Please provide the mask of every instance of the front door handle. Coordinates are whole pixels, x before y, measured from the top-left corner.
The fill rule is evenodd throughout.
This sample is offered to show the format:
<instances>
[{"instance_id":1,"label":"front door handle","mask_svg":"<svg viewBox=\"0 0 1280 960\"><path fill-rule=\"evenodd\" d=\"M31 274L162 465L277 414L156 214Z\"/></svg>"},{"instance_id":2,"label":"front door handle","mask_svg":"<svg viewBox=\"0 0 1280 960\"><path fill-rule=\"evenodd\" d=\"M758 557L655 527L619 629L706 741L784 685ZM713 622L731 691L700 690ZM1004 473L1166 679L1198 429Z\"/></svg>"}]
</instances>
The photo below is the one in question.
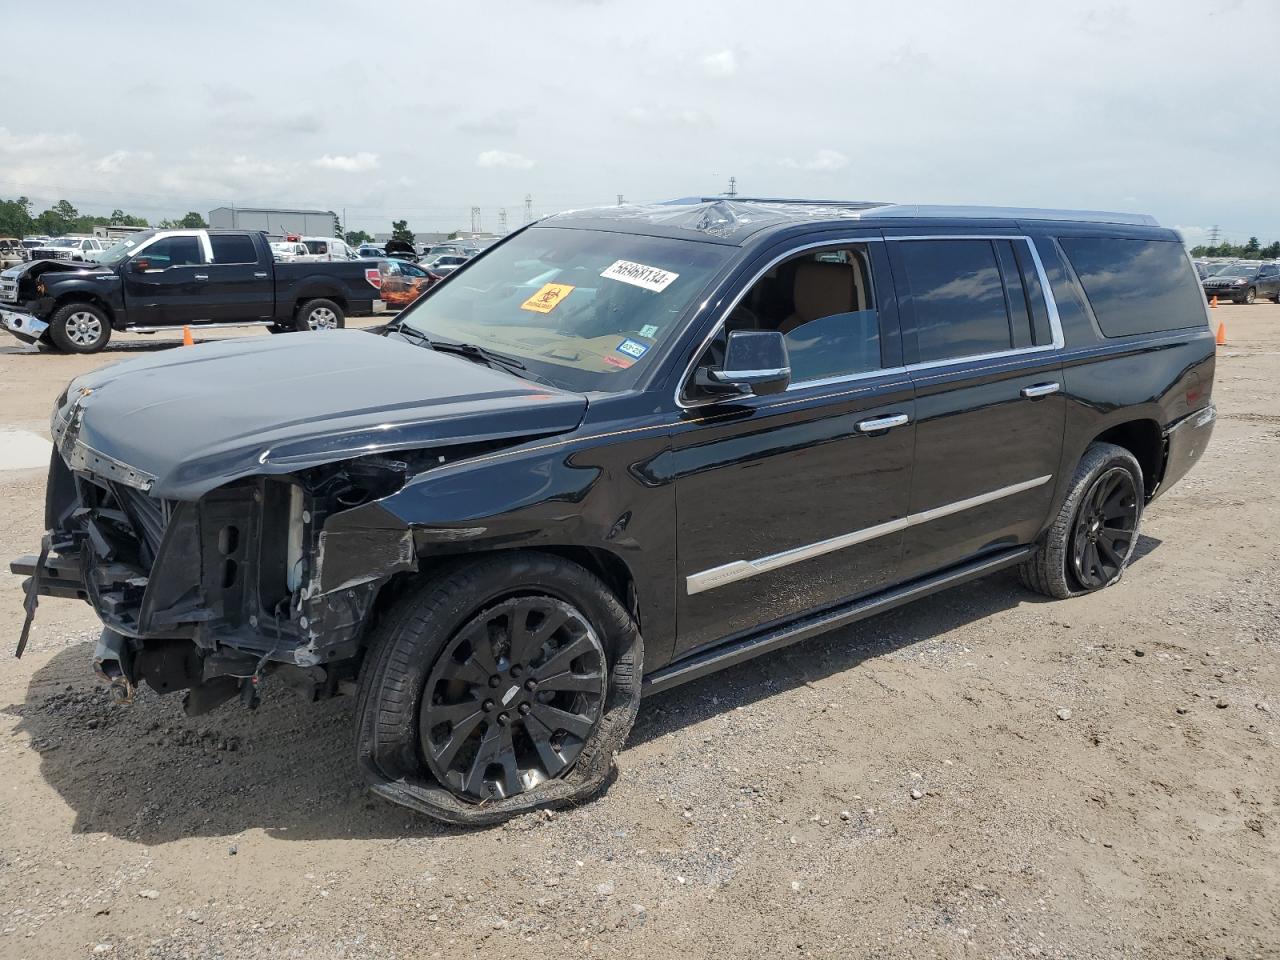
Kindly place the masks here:
<instances>
[{"instance_id":1,"label":"front door handle","mask_svg":"<svg viewBox=\"0 0 1280 960\"><path fill-rule=\"evenodd\" d=\"M896 414L860 421L857 425L857 429L863 433L871 433L886 430L907 424L910 418L907 414Z\"/></svg>"},{"instance_id":2,"label":"front door handle","mask_svg":"<svg viewBox=\"0 0 1280 960\"><path fill-rule=\"evenodd\" d=\"M196 274L193 278L198 281L206 281L209 279L208 275Z\"/></svg>"},{"instance_id":3,"label":"front door handle","mask_svg":"<svg viewBox=\"0 0 1280 960\"><path fill-rule=\"evenodd\" d=\"M266 278L270 275L266 272L255 272L254 275L255 278L262 279Z\"/></svg>"},{"instance_id":4,"label":"front door handle","mask_svg":"<svg viewBox=\"0 0 1280 960\"><path fill-rule=\"evenodd\" d=\"M1061 389L1061 385L1056 381L1032 385L1024 388L1020 391L1023 398L1034 399L1044 397L1056 393Z\"/></svg>"}]
</instances>

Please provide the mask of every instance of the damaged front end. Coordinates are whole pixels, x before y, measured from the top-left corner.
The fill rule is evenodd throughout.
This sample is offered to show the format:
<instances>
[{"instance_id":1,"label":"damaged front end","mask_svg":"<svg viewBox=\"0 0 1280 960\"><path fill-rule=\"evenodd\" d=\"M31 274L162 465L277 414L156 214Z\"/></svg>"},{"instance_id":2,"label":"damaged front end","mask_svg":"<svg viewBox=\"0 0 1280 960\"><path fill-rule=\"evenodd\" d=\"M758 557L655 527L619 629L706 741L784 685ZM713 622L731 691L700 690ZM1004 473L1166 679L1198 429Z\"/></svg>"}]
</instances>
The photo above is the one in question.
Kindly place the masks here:
<instances>
[{"instance_id":1,"label":"damaged front end","mask_svg":"<svg viewBox=\"0 0 1280 960\"><path fill-rule=\"evenodd\" d=\"M245 478L209 491L195 501L170 500L151 495L152 478L71 441L52 457L46 501L47 548L40 558L26 557L12 563L13 572L28 575L28 622L38 595L78 597L91 603L107 628L94 654L95 670L121 701L129 701L142 681L161 694L185 690L184 705L189 714L200 714L236 696L254 707L263 679L272 675L311 698L329 694L354 673L362 637L379 591L396 575L418 567L411 530L401 527L325 530L331 519L398 491L415 467L411 459L371 456L299 471L293 475Z\"/></svg>"}]
</instances>

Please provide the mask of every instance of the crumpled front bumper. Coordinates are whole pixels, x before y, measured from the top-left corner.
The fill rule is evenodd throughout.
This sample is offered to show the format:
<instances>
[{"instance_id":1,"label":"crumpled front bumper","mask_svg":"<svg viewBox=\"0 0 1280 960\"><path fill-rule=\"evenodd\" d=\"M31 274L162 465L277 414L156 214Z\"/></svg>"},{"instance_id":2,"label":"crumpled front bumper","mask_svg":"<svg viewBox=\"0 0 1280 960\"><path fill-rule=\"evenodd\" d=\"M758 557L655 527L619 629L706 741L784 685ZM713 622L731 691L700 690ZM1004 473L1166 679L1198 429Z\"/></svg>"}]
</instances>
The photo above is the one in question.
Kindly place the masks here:
<instances>
[{"instance_id":1,"label":"crumpled front bumper","mask_svg":"<svg viewBox=\"0 0 1280 960\"><path fill-rule=\"evenodd\" d=\"M49 323L25 311L16 311L0 305L0 326L21 341L33 344L40 340L45 334L48 329Z\"/></svg>"}]
</instances>

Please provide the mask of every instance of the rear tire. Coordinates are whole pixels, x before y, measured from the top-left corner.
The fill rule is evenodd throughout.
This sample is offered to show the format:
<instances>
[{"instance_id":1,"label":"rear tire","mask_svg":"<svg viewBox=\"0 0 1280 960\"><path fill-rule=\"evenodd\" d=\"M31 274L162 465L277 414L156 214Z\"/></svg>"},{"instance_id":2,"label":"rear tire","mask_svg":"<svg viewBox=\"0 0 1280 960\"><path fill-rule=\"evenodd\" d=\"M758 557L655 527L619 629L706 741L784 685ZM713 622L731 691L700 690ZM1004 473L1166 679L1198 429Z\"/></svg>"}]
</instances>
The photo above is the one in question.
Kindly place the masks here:
<instances>
[{"instance_id":1,"label":"rear tire","mask_svg":"<svg viewBox=\"0 0 1280 960\"><path fill-rule=\"evenodd\" d=\"M49 337L57 348L67 353L90 354L101 351L110 340L111 326L105 311L95 305L86 303L71 303L57 309L51 318L48 331Z\"/></svg>"},{"instance_id":2,"label":"rear tire","mask_svg":"<svg viewBox=\"0 0 1280 960\"><path fill-rule=\"evenodd\" d=\"M1108 443L1091 443L1076 470L1067 496L1053 523L1038 541L1036 553L1019 567L1019 576L1027 588L1056 599L1064 599L1103 589L1119 580L1137 545L1144 495L1141 466L1128 450ZM1109 503L1097 502L1100 497Z\"/></svg>"},{"instance_id":3,"label":"rear tire","mask_svg":"<svg viewBox=\"0 0 1280 960\"><path fill-rule=\"evenodd\" d=\"M1243 302L1248 305L1253 305L1256 301L1256 288L1250 287L1246 293Z\"/></svg>"},{"instance_id":4,"label":"rear tire","mask_svg":"<svg viewBox=\"0 0 1280 960\"><path fill-rule=\"evenodd\" d=\"M361 674L357 710L357 763L377 794L447 822L474 825L498 822L521 813L585 799L605 786L613 770L613 754L622 747L638 709L643 649L636 623L609 589L593 574L560 556L514 550L448 568L399 599L372 636Z\"/></svg>"},{"instance_id":5,"label":"rear tire","mask_svg":"<svg viewBox=\"0 0 1280 960\"><path fill-rule=\"evenodd\" d=\"M295 325L297 330L302 332L340 329L345 326L345 315L341 305L326 299L315 299L302 304L298 310Z\"/></svg>"}]
</instances>

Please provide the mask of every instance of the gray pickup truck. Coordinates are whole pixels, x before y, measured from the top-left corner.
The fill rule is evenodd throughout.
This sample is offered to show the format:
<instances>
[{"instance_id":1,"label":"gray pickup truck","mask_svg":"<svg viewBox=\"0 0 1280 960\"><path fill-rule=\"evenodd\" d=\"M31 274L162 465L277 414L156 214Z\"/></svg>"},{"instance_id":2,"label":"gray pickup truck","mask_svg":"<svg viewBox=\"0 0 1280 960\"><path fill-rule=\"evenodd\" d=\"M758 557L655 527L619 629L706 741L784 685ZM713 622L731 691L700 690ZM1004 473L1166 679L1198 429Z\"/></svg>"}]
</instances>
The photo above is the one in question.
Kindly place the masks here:
<instances>
[{"instance_id":1,"label":"gray pickup truck","mask_svg":"<svg viewBox=\"0 0 1280 960\"><path fill-rule=\"evenodd\" d=\"M105 348L112 331L154 332L174 327L265 326L272 332L342 328L346 315L380 313L386 306L380 295L382 277L378 264L368 261L280 263L274 259L265 234L243 231L201 230L154 230L134 234L99 254L96 261L34 260L0 271L0 326L24 342L47 344L65 352L92 353Z\"/></svg>"}]
</instances>

